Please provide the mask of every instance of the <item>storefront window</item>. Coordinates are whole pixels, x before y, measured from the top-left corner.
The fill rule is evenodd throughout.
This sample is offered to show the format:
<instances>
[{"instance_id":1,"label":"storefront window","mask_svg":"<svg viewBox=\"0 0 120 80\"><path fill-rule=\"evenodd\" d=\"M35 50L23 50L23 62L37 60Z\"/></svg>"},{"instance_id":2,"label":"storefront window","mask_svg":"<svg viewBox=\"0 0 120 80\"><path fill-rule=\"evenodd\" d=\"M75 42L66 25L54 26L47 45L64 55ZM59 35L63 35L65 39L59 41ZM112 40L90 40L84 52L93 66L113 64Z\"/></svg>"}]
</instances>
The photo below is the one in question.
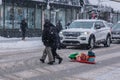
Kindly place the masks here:
<instances>
[{"instance_id":1,"label":"storefront window","mask_svg":"<svg viewBox=\"0 0 120 80\"><path fill-rule=\"evenodd\" d=\"M4 28L3 27L3 8L4 7L0 6L0 29Z\"/></svg>"},{"instance_id":2,"label":"storefront window","mask_svg":"<svg viewBox=\"0 0 120 80\"><path fill-rule=\"evenodd\" d=\"M55 11L51 11L51 19L50 19L53 24L56 25L56 12Z\"/></svg>"},{"instance_id":3,"label":"storefront window","mask_svg":"<svg viewBox=\"0 0 120 80\"><path fill-rule=\"evenodd\" d=\"M34 28L35 26L35 9L33 8L28 8L28 19L27 17L28 21L28 27L30 28Z\"/></svg>"},{"instance_id":4,"label":"storefront window","mask_svg":"<svg viewBox=\"0 0 120 80\"><path fill-rule=\"evenodd\" d=\"M113 16L113 23L116 23L117 21L117 16L116 12Z\"/></svg>"},{"instance_id":5,"label":"storefront window","mask_svg":"<svg viewBox=\"0 0 120 80\"><path fill-rule=\"evenodd\" d=\"M27 16L27 8L23 7L24 8L19 7L15 7L14 10L14 18L15 16L14 23L14 28L20 28L20 24L21 20L25 18L26 20Z\"/></svg>"},{"instance_id":6,"label":"storefront window","mask_svg":"<svg viewBox=\"0 0 120 80\"><path fill-rule=\"evenodd\" d=\"M60 9L60 11L56 14L58 14L57 21L60 20L63 28L65 28L65 10L64 9Z\"/></svg>"},{"instance_id":7,"label":"storefront window","mask_svg":"<svg viewBox=\"0 0 120 80\"><path fill-rule=\"evenodd\" d=\"M42 18L41 13L41 9L37 9L36 12L36 19L35 17L36 21L35 19L36 27L34 28L41 29L41 25L42 23L41 22Z\"/></svg>"},{"instance_id":8,"label":"storefront window","mask_svg":"<svg viewBox=\"0 0 120 80\"><path fill-rule=\"evenodd\" d=\"M50 10L46 9L45 12L44 17L45 19L49 19L50 17Z\"/></svg>"},{"instance_id":9,"label":"storefront window","mask_svg":"<svg viewBox=\"0 0 120 80\"><path fill-rule=\"evenodd\" d=\"M11 6L6 6L5 9L5 28L10 28L11 29L13 24L14 16L14 8Z\"/></svg>"},{"instance_id":10,"label":"storefront window","mask_svg":"<svg viewBox=\"0 0 120 80\"><path fill-rule=\"evenodd\" d=\"M72 16L72 20L78 19L77 18L77 12L74 8L73 10L72 13L73 11Z\"/></svg>"},{"instance_id":11,"label":"storefront window","mask_svg":"<svg viewBox=\"0 0 120 80\"><path fill-rule=\"evenodd\" d=\"M120 13L118 13L118 21L120 21Z\"/></svg>"},{"instance_id":12,"label":"storefront window","mask_svg":"<svg viewBox=\"0 0 120 80\"><path fill-rule=\"evenodd\" d=\"M67 9L66 12L66 21L67 23L65 24L72 22L72 16L71 9Z\"/></svg>"}]
</instances>

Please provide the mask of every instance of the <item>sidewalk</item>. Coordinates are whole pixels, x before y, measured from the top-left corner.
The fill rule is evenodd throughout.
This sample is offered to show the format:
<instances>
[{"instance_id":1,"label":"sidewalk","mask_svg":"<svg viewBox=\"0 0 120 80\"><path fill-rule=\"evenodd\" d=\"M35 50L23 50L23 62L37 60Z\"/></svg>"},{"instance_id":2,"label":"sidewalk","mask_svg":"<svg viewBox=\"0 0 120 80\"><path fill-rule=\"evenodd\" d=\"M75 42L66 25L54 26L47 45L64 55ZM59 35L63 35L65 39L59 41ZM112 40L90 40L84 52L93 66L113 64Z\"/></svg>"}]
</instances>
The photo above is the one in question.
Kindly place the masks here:
<instances>
[{"instance_id":1,"label":"sidewalk","mask_svg":"<svg viewBox=\"0 0 120 80\"><path fill-rule=\"evenodd\" d=\"M11 42L22 41L21 38L8 38L0 37L0 43L6 43L6 42L10 43ZM41 40L41 37L26 37L26 40L24 41L34 41L37 40L35 41Z\"/></svg>"},{"instance_id":2,"label":"sidewalk","mask_svg":"<svg viewBox=\"0 0 120 80\"><path fill-rule=\"evenodd\" d=\"M6 49L11 48L28 48L32 47L30 48L34 47L38 47L43 46L41 39L41 37L26 37L26 39L25 40L21 40L21 38L8 38L0 37L0 50L1 48L4 49L8 48Z\"/></svg>"}]
</instances>

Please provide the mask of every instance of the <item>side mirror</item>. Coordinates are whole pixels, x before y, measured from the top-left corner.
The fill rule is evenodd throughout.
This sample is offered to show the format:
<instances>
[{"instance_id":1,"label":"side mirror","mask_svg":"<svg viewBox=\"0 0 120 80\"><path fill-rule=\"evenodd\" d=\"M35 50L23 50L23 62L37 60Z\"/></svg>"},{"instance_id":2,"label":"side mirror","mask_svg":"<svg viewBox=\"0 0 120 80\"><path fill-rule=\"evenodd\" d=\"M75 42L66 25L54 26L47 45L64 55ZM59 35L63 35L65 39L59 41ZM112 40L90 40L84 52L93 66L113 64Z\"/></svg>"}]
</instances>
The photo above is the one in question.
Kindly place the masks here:
<instances>
[{"instance_id":1,"label":"side mirror","mask_svg":"<svg viewBox=\"0 0 120 80\"><path fill-rule=\"evenodd\" d=\"M100 29L101 28L100 25L95 25L95 29Z\"/></svg>"}]
</instances>

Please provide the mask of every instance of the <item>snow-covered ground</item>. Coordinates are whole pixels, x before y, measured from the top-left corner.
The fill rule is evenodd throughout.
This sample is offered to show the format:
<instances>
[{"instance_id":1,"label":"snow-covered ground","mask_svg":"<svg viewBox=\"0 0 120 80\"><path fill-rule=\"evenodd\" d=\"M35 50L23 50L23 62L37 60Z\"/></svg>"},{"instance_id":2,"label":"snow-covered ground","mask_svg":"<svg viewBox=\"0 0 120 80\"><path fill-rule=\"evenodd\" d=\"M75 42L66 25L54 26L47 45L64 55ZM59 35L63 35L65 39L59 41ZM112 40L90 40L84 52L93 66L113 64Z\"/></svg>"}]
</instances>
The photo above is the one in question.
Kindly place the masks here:
<instances>
[{"instance_id":1,"label":"snow-covered ground","mask_svg":"<svg viewBox=\"0 0 120 80\"><path fill-rule=\"evenodd\" d=\"M0 49L4 49L2 48L6 49L11 48L30 48L34 47L32 48L37 47L43 46L43 44L41 40L41 37L34 37L28 38L27 36L26 40L21 40L21 38L8 38L0 37Z\"/></svg>"},{"instance_id":2,"label":"snow-covered ground","mask_svg":"<svg viewBox=\"0 0 120 80\"><path fill-rule=\"evenodd\" d=\"M115 69L117 70L110 71L110 72L96 78L98 79L95 80L119 80L120 74L120 68Z\"/></svg>"}]
</instances>

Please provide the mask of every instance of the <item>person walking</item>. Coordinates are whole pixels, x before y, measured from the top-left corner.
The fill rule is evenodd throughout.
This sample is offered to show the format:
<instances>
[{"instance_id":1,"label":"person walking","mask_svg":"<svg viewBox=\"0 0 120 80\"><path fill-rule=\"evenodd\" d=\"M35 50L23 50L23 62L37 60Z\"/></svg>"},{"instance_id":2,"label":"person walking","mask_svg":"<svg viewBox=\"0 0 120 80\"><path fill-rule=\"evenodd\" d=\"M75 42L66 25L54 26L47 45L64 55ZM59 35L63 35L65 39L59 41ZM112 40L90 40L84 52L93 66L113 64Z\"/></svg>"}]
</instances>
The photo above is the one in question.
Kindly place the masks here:
<instances>
[{"instance_id":1,"label":"person walking","mask_svg":"<svg viewBox=\"0 0 120 80\"><path fill-rule=\"evenodd\" d=\"M62 29L63 29L62 26L61 21L59 19L58 22L56 24L57 35L58 41L58 46L59 44L58 48L59 50L62 46L62 45L60 41L60 37L59 34Z\"/></svg>"},{"instance_id":2,"label":"person walking","mask_svg":"<svg viewBox=\"0 0 120 80\"><path fill-rule=\"evenodd\" d=\"M20 26L22 34L22 40L25 40L26 33L26 29L28 29L28 25L25 19L23 19L20 24Z\"/></svg>"},{"instance_id":3,"label":"person walking","mask_svg":"<svg viewBox=\"0 0 120 80\"><path fill-rule=\"evenodd\" d=\"M63 28L62 29L62 25L59 19L56 25L57 30L58 34Z\"/></svg>"},{"instance_id":4,"label":"person walking","mask_svg":"<svg viewBox=\"0 0 120 80\"><path fill-rule=\"evenodd\" d=\"M60 46L60 40L58 32L56 27L52 24L51 25L51 31L52 35L51 38L53 38L53 43L51 47L52 49L52 51L54 62L56 58L57 59L59 60L58 63L59 65L61 63L63 59L57 54L57 50Z\"/></svg>"},{"instance_id":5,"label":"person walking","mask_svg":"<svg viewBox=\"0 0 120 80\"><path fill-rule=\"evenodd\" d=\"M44 63L47 56L48 55L49 60L48 64L52 65L55 61L54 62L53 55L51 50L52 42L53 44L53 39L51 37L51 33L50 29L51 25L50 21L47 19L45 20L44 29L42 33L42 41L45 47L45 49L44 49L42 57L40 59L41 62Z\"/></svg>"}]
</instances>

